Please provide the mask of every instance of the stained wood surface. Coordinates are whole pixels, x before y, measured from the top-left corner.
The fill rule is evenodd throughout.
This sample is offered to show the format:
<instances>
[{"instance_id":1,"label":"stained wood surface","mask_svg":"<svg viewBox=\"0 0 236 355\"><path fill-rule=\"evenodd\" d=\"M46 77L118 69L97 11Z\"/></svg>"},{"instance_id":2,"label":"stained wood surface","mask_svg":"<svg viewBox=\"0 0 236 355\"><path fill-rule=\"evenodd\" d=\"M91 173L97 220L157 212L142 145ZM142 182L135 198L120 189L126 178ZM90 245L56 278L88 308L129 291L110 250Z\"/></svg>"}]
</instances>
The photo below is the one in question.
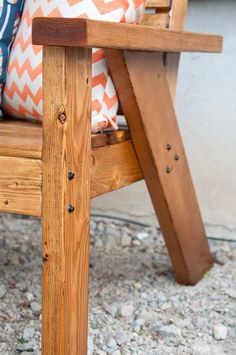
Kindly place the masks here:
<instances>
[{"instance_id":1,"label":"stained wood surface","mask_svg":"<svg viewBox=\"0 0 236 355\"><path fill-rule=\"evenodd\" d=\"M120 129L117 131L108 132L99 134L93 134L92 137L91 141L92 143L92 149L108 145L111 145L120 143L130 139L130 133L127 127Z\"/></svg>"},{"instance_id":2,"label":"stained wood surface","mask_svg":"<svg viewBox=\"0 0 236 355\"><path fill-rule=\"evenodd\" d=\"M168 24L169 20L169 14L167 13L159 13L155 14L144 14L142 18L141 24L147 26L152 26L158 28L166 28Z\"/></svg>"},{"instance_id":3,"label":"stained wood surface","mask_svg":"<svg viewBox=\"0 0 236 355\"><path fill-rule=\"evenodd\" d=\"M42 195L41 191L42 185L42 165L40 160L0 156L0 211L3 212L25 214L35 216L41 216L41 209Z\"/></svg>"},{"instance_id":4,"label":"stained wood surface","mask_svg":"<svg viewBox=\"0 0 236 355\"><path fill-rule=\"evenodd\" d=\"M40 124L25 121L21 120L13 120L5 119L0 122L0 156L4 156L21 157L27 158L40 159L42 155L42 125Z\"/></svg>"},{"instance_id":5,"label":"stained wood surface","mask_svg":"<svg viewBox=\"0 0 236 355\"><path fill-rule=\"evenodd\" d=\"M44 47L43 64L44 111L45 120L43 127L44 131L43 152L43 191L42 206L43 228L43 274L42 307L42 354L47 355L55 354L60 355L87 355L88 317L88 276L89 254L90 196L90 185L91 129L90 125L91 109L91 50L71 48ZM76 175L72 181L68 179L68 172L72 172ZM64 124L60 120L61 115L65 115L66 119Z\"/></svg>"},{"instance_id":6,"label":"stained wood surface","mask_svg":"<svg viewBox=\"0 0 236 355\"><path fill-rule=\"evenodd\" d=\"M75 18L71 19L61 18L35 18L33 21L33 43L36 45L42 45L74 47L94 47L139 50L173 52L182 52L186 51L191 52L195 51L200 52L220 52L222 49L222 36L168 30L139 25L107 22Z\"/></svg>"},{"instance_id":7,"label":"stained wood surface","mask_svg":"<svg viewBox=\"0 0 236 355\"><path fill-rule=\"evenodd\" d=\"M171 0L148 0L146 6L144 7L149 8L153 8L166 9L170 9L171 5Z\"/></svg>"},{"instance_id":8,"label":"stained wood surface","mask_svg":"<svg viewBox=\"0 0 236 355\"><path fill-rule=\"evenodd\" d=\"M113 145L106 145L105 147L101 147L97 149L93 149L92 153L91 190L91 198L98 196L129 185L137 181L141 180L143 176L131 141L127 141L125 142Z\"/></svg>"},{"instance_id":9,"label":"stained wood surface","mask_svg":"<svg viewBox=\"0 0 236 355\"><path fill-rule=\"evenodd\" d=\"M179 30L183 30L185 21L188 3L188 0L172 0L172 7L170 15L169 23L169 27L170 29ZM172 98L173 102L175 101L176 89L177 80L179 64L180 57L181 53L167 53L165 63L167 75L167 77Z\"/></svg>"},{"instance_id":10,"label":"stained wood surface","mask_svg":"<svg viewBox=\"0 0 236 355\"><path fill-rule=\"evenodd\" d=\"M17 120L8 118L0 121L0 156L24 157L25 158L41 159L42 155L42 125L38 123L23 121L25 120ZM95 148L107 145L116 144L130 139L130 134L127 128L123 128L116 131L108 132L101 134L100 133L91 135L91 147Z\"/></svg>"},{"instance_id":11,"label":"stained wood surface","mask_svg":"<svg viewBox=\"0 0 236 355\"><path fill-rule=\"evenodd\" d=\"M41 200L42 178L42 164L41 160L24 158L3 156L0 160L0 211L5 212L30 215L40 217L41 215ZM101 146L92 150L91 157L91 186L90 199L102 194L107 193L126 186L142 179L143 177L131 140L127 140L118 144Z\"/></svg>"},{"instance_id":12,"label":"stained wood surface","mask_svg":"<svg viewBox=\"0 0 236 355\"><path fill-rule=\"evenodd\" d=\"M178 126L169 89L161 54L144 52L135 53L130 51L124 53L124 58L121 51L109 50L107 54L109 68L125 115L128 122L137 156L153 202L173 265L178 282L186 284L195 284L212 265L212 258L210 254L198 204ZM172 147L169 151L168 144ZM139 74L145 72L145 76Z\"/></svg>"}]
</instances>

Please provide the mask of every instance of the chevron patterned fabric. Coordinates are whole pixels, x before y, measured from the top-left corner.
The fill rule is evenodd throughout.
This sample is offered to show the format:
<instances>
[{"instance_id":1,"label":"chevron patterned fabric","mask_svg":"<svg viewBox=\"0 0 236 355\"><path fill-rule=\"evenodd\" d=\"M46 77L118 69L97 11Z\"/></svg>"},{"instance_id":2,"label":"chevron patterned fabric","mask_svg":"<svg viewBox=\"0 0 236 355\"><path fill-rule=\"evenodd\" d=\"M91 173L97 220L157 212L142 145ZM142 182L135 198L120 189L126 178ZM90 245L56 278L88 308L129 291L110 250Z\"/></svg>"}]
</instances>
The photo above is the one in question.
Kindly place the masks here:
<instances>
[{"instance_id":1,"label":"chevron patterned fabric","mask_svg":"<svg viewBox=\"0 0 236 355\"><path fill-rule=\"evenodd\" d=\"M0 108L1 106L1 100L2 90L5 83L6 77L7 68L9 57L11 47L15 37L16 33L20 20L21 13L23 8L23 0L0 0Z\"/></svg>"},{"instance_id":2,"label":"chevron patterned fabric","mask_svg":"<svg viewBox=\"0 0 236 355\"><path fill-rule=\"evenodd\" d=\"M51 0L25 0L24 8L19 28L12 49L8 67L6 84L4 89L2 106L5 113L12 116L22 118L38 120L42 120L42 48L39 46L33 46L31 38L32 28L32 19L39 16L62 17L76 17L115 22L121 22L136 23L140 21L145 5L145 0ZM93 49L92 64L92 133L105 130L117 128L116 119L118 105L118 101L114 86L108 72L105 55L103 49Z\"/></svg>"}]
</instances>

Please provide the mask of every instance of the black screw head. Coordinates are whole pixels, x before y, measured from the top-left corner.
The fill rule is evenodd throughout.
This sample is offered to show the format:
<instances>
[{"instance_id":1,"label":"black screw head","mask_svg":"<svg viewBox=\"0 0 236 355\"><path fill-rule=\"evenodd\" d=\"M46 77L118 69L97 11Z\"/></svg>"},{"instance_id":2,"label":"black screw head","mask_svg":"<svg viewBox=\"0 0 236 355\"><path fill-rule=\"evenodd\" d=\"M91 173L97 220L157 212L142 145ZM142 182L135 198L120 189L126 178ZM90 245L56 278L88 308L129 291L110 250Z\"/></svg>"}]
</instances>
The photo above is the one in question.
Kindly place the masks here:
<instances>
[{"instance_id":1,"label":"black screw head","mask_svg":"<svg viewBox=\"0 0 236 355\"><path fill-rule=\"evenodd\" d=\"M169 174L172 170L173 168L168 166L167 168L166 166L166 173Z\"/></svg>"},{"instance_id":2,"label":"black screw head","mask_svg":"<svg viewBox=\"0 0 236 355\"><path fill-rule=\"evenodd\" d=\"M67 208L68 212L69 213L70 213L74 212L74 208L75 209L73 205L69 204Z\"/></svg>"},{"instance_id":3,"label":"black screw head","mask_svg":"<svg viewBox=\"0 0 236 355\"><path fill-rule=\"evenodd\" d=\"M75 178L75 174L73 172L69 171L68 174L68 178L70 181L74 179Z\"/></svg>"},{"instance_id":4,"label":"black screw head","mask_svg":"<svg viewBox=\"0 0 236 355\"><path fill-rule=\"evenodd\" d=\"M169 143L168 145L167 143L166 148L168 151L172 149L172 147Z\"/></svg>"},{"instance_id":5,"label":"black screw head","mask_svg":"<svg viewBox=\"0 0 236 355\"><path fill-rule=\"evenodd\" d=\"M178 154L175 154L174 159L176 161L178 161L180 158Z\"/></svg>"}]
</instances>

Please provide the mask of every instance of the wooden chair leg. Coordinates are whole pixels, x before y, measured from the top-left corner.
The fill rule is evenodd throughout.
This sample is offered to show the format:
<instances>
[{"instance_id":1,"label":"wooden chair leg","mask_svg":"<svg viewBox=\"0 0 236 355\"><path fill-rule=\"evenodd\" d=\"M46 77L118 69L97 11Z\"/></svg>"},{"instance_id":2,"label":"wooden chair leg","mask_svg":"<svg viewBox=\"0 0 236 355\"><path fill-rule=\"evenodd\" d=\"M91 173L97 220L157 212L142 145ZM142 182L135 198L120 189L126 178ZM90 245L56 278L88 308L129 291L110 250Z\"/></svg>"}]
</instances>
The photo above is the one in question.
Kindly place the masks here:
<instances>
[{"instance_id":1,"label":"wooden chair leg","mask_svg":"<svg viewBox=\"0 0 236 355\"><path fill-rule=\"evenodd\" d=\"M89 236L90 186L90 170L91 144L90 121L91 91L91 50L85 49L50 47L45 47L43 63L44 112L43 133L43 203L42 207L43 225L43 258L42 337L42 355L87 355L88 299Z\"/></svg>"},{"instance_id":2,"label":"wooden chair leg","mask_svg":"<svg viewBox=\"0 0 236 355\"><path fill-rule=\"evenodd\" d=\"M209 251L208 245L185 153L175 114L161 54L157 53L138 52L134 53L130 51L124 52L107 50L108 63L118 94L123 111L127 119L135 149L156 211L176 275L177 281L184 284L195 284L212 265L212 257Z\"/></svg>"}]
</instances>

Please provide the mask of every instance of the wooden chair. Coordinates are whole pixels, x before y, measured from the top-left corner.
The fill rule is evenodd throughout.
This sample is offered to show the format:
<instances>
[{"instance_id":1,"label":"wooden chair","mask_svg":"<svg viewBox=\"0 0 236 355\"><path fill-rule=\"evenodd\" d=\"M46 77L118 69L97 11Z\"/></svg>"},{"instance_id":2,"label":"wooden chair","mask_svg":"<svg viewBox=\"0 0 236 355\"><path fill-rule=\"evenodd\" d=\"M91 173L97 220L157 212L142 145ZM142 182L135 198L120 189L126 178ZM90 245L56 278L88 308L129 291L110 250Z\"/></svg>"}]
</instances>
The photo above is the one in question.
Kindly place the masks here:
<instances>
[{"instance_id":1,"label":"wooden chair","mask_svg":"<svg viewBox=\"0 0 236 355\"><path fill-rule=\"evenodd\" d=\"M212 261L192 181L173 106L180 51L220 52L222 48L222 37L182 32L188 0L150 0L147 7L154 10L152 14L145 14L142 25L117 24L78 19L39 18L34 20L33 31L33 42L44 46L43 68L44 114L43 128L40 124L14 120L5 117L0 124L0 211L42 217L43 231L43 294L42 298L43 328L42 355L85 355L87 350L88 284L90 198L115 190L144 178L147 184L173 265L177 281L182 284L195 284L212 265ZM110 70L129 129L105 134L91 135L90 122L91 90L91 47L105 47Z\"/></svg>"}]
</instances>

